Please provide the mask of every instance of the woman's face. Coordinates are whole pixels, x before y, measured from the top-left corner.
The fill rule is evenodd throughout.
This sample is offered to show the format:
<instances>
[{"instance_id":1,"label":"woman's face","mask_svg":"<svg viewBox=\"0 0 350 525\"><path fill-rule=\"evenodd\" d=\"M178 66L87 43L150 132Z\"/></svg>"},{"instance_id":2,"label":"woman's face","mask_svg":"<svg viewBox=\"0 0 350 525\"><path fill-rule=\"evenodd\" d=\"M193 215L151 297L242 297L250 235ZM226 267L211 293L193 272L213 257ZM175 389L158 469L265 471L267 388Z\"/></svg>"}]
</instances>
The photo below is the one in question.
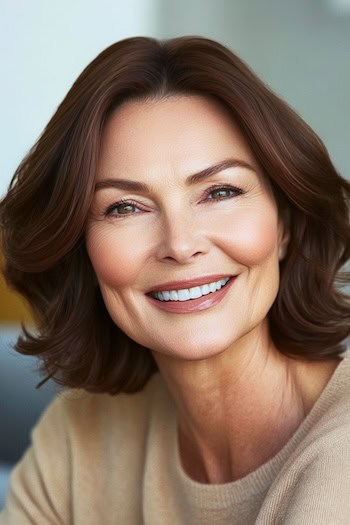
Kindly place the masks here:
<instances>
[{"instance_id":1,"label":"woman's face","mask_svg":"<svg viewBox=\"0 0 350 525\"><path fill-rule=\"evenodd\" d=\"M112 115L104 132L95 193L86 233L87 251L96 274L107 309L114 322L132 339L156 352L181 359L203 359L222 352L240 341L245 335L257 333L266 323L266 316L276 296L279 285L279 260L283 257L288 237L278 219L277 207L268 184L263 178L250 150L238 129L219 104L202 96L181 96L153 102L127 102ZM204 284L224 280L231 279L219 292L214 285L202 288ZM164 285L168 293L152 297L149 293ZM209 170L226 160L226 167ZM198 279L202 281L191 283L176 282ZM185 289L189 292L173 293Z\"/></svg>"}]
</instances>

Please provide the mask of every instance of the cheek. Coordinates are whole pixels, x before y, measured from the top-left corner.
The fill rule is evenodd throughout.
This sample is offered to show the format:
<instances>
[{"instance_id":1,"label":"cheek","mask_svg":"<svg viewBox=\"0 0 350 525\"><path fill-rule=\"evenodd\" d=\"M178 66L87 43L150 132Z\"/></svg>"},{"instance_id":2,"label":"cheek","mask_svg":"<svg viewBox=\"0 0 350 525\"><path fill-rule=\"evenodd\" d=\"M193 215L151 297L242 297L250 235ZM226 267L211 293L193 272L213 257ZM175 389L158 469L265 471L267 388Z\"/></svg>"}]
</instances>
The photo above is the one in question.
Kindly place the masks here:
<instances>
[{"instance_id":1,"label":"cheek","mask_svg":"<svg viewBox=\"0 0 350 525\"><path fill-rule=\"evenodd\" d=\"M135 282L143 266L145 257L144 249L141 244L136 240L128 235L122 235L118 234L118 239L112 227L102 231L92 228L86 235L86 245L88 254L98 280L101 285L117 287L127 286Z\"/></svg>"},{"instance_id":2,"label":"cheek","mask_svg":"<svg viewBox=\"0 0 350 525\"><path fill-rule=\"evenodd\" d=\"M277 217L274 210L269 211L257 209L243 209L238 211L234 218L225 222L225 227L218 230L222 232L222 238L227 250L233 259L240 263L248 266L252 266L263 263L267 259L272 256L277 246Z\"/></svg>"}]
</instances>

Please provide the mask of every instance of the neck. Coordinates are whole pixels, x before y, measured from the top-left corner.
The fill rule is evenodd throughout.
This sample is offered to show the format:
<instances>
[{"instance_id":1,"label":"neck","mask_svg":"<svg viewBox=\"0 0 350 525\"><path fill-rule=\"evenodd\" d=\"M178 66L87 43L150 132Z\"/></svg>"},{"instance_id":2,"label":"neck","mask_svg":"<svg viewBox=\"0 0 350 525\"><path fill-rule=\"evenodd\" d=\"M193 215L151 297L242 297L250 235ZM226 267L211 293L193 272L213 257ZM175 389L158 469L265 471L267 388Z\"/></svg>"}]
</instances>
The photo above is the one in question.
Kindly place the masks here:
<instances>
[{"instance_id":1,"label":"neck","mask_svg":"<svg viewBox=\"0 0 350 525\"><path fill-rule=\"evenodd\" d=\"M308 364L289 359L276 350L272 343L259 343L251 339L244 344L236 345L217 356L197 361L178 360L155 353L155 358L177 406L178 420L178 438L181 461L184 469L191 478L204 483L222 483L239 479L260 466L276 454L296 431L324 387L336 365L328 363L326 372L323 363Z\"/></svg>"}]
</instances>

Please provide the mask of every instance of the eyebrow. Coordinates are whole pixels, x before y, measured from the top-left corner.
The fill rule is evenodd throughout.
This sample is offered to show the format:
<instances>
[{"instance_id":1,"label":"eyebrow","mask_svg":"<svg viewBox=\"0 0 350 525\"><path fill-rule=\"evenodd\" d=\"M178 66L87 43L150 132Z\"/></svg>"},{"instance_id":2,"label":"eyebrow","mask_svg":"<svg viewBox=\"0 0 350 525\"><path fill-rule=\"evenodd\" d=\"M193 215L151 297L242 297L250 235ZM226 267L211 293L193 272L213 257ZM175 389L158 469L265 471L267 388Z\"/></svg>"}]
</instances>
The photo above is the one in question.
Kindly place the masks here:
<instances>
[{"instance_id":1,"label":"eyebrow","mask_svg":"<svg viewBox=\"0 0 350 525\"><path fill-rule=\"evenodd\" d=\"M193 185L229 168L234 168L238 167L247 169L251 171L256 172L252 165L245 161L239 159L229 158L202 170L187 177L186 181L186 185L189 186ZM95 184L95 191L98 191L102 189L112 188L147 193L152 193L152 188L145 183L126 179L107 178L107 179L100 181Z\"/></svg>"}]
</instances>

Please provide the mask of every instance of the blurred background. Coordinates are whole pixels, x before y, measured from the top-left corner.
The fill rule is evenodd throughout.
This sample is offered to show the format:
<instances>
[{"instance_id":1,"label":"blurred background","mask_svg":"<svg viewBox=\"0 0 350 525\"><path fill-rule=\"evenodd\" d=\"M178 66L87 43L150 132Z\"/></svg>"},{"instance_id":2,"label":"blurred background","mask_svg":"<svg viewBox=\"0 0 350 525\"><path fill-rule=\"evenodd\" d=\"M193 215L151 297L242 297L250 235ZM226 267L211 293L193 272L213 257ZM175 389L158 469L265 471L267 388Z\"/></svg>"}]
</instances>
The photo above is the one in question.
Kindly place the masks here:
<instances>
[{"instance_id":1,"label":"blurred background","mask_svg":"<svg viewBox=\"0 0 350 525\"><path fill-rule=\"evenodd\" d=\"M278 94L290 104L314 129L325 143L337 168L343 176L350 178L349 146L350 142L350 0L212 0L98 0L52 0L0 0L0 50L1 72L0 95L0 137L1 151L0 196L4 194L16 167L35 141L80 72L96 55L110 44L130 36L149 36L164 38L193 34L215 39L231 48ZM0 508L4 498L10 469L18 460L29 443L31 429L57 389L49 382L39 389L34 388L40 380L35 360L15 353L10 347L18 336L22 320L30 323L30 313L20 298L7 289L0 276Z\"/></svg>"}]
</instances>

